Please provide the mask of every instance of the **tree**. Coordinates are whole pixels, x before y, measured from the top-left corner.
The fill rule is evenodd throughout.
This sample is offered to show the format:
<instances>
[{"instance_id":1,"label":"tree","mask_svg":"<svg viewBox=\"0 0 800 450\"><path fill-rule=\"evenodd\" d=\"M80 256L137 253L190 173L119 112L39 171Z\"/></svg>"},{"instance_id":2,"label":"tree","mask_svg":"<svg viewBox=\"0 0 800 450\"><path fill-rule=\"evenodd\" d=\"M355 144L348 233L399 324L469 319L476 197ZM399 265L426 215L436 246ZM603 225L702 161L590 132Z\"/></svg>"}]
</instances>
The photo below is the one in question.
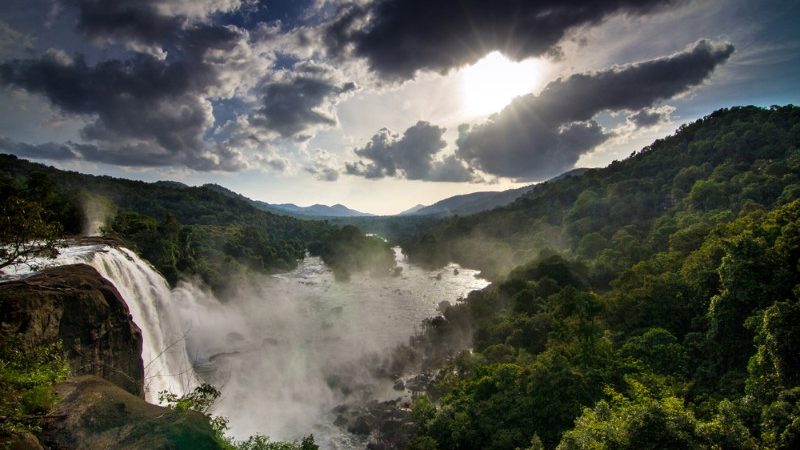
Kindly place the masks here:
<instances>
[{"instance_id":1,"label":"tree","mask_svg":"<svg viewBox=\"0 0 800 450\"><path fill-rule=\"evenodd\" d=\"M723 207L726 201L725 192L725 184L723 183L711 180L698 180L693 186L687 198L690 205L696 209L707 210Z\"/></svg>"},{"instance_id":2,"label":"tree","mask_svg":"<svg viewBox=\"0 0 800 450\"><path fill-rule=\"evenodd\" d=\"M684 404L683 400L670 394L656 397L637 381L629 380L631 394L630 398L609 389L610 399L600 401L592 408L585 408L582 415L575 421L575 428L565 433L557 448L559 450L586 449L686 449L717 448L752 450L756 448L756 443L735 412L731 403L727 401L721 402L717 413L710 422L705 423L698 420Z\"/></svg>"},{"instance_id":3,"label":"tree","mask_svg":"<svg viewBox=\"0 0 800 450\"><path fill-rule=\"evenodd\" d=\"M57 238L61 230L59 224L46 221L44 217L44 210L38 203L25 200L15 197L11 197L5 201L0 210L0 264L0 269L11 265L24 264L30 264L31 259L41 255L52 258L58 256L57 243Z\"/></svg>"},{"instance_id":4,"label":"tree","mask_svg":"<svg viewBox=\"0 0 800 450\"><path fill-rule=\"evenodd\" d=\"M620 350L620 355L625 358L640 362L653 372L664 375L685 375L688 370L688 356L685 350L670 332L662 328L651 328L640 336L635 336L627 340Z\"/></svg>"},{"instance_id":5,"label":"tree","mask_svg":"<svg viewBox=\"0 0 800 450\"><path fill-rule=\"evenodd\" d=\"M166 390L159 392L159 402L169 408L184 411L195 411L205 415L217 436L218 442L224 450L319 450L312 435L305 436L298 442L271 441L268 437L260 434L250 436L247 440L238 441L224 433L228 430L228 419L223 416L212 416L210 411L222 393L214 387L208 383L203 383L191 392L182 396L177 395Z\"/></svg>"}]
</instances>

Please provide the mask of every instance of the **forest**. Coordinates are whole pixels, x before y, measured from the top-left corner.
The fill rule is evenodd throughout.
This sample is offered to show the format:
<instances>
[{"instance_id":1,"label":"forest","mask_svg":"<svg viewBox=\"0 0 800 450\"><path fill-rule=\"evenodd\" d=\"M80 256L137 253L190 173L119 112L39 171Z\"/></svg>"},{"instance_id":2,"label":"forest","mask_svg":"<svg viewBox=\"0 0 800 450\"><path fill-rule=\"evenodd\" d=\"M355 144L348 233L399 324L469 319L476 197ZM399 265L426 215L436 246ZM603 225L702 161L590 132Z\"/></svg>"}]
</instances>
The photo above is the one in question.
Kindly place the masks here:
<instances>
[{"instance_id":1,"label":"forest","mask_svg":"<svg viewBox=\"0 0 800 450\"><path fill-rule=\"evenodd\" d=\"M382 240L365 236L356 228L346 230L323 221L302 220L259 210L246 200L226 195L211 186L191 187L175 182L148 183L104 176L94 176L60 170L19 159L10 155L0 155L0 194L5 199L4 216L18 215L12 222L19 223L32 214L41 217L42 223L57 227L56 236L74 236L96 230L87 230L88 222L94 220L102 226L102 234L130 247L154 265L173 286L181 276L199 276L210 288L221 289L231 279L251 271L266 273L292 270L308 249L341 274L368 267L389 273L394 265L391 249ZM17 231L17 227L11 222L4 230Z\"/></svg>"},{"instance_id":2,"label":"forest","mask_svg":"<svg viewBox=\"0 0 800 450\"><path fill-rule=\"evenodd\" d=\"M408 449L502 449L525 448L591 449L800 448L800 169L800 108L789 106L771 108L741 107L716 111L608 167L543 185L506 207L472 216L445 219L421 236L404 244L416 261L434 265L450 259L484 269L497 281L427 323L426 330L401 354L437 375L427 392L414 401L411 415L417 429Z\"/></svg>"}]
</instances>

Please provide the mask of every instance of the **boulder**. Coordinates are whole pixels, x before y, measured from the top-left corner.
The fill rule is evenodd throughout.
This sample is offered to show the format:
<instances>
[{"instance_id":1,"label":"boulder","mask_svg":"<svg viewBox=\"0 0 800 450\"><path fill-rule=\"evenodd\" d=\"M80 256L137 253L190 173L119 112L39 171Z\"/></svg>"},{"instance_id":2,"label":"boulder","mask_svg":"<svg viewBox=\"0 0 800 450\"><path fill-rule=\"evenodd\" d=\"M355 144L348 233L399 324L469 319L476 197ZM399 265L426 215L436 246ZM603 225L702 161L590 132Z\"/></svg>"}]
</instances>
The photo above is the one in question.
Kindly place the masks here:
<instances>
[{"instance_id":1,"label":"boulder","mask_svg":"<svg viewBox=\"0 0 800 450\"><path fill-rule=\"evenodd\" d=\"M13 433L8 436L0 436L0 448L7 450L45 450L36 436L30 432L24 431Z\"/></svg>"},{"instance_id":2,"label":"boulder","mask_svg":"<svg viewBox=\"0 0 800 450\"><path fill-rule=\"evenodd\" d=\"M50 415L38 437L45 448L78 450L103 449L136 450L215 450L223 448L205 416L199 412L175 410L147 403L143 400L96 376L78 376L55 385L54 390L60 399L55 410Z\"/></svg>"},{"instance_id":3,"label":"boulder","mask_svg":"<svg viewBox=\"0 0 800 450\"><path fill-rule=\"evenodd\" d=\"M142 338L140 330L133 322L127 305L114 286L89 265L77 264L50 268L26 278L0 284L0 340L15 336L22 339L23 345L34 346L61 341L73 375L91 374L104 378L136 396L143 397L144 368L141 356Z\"/></svg>"}]
</instances>

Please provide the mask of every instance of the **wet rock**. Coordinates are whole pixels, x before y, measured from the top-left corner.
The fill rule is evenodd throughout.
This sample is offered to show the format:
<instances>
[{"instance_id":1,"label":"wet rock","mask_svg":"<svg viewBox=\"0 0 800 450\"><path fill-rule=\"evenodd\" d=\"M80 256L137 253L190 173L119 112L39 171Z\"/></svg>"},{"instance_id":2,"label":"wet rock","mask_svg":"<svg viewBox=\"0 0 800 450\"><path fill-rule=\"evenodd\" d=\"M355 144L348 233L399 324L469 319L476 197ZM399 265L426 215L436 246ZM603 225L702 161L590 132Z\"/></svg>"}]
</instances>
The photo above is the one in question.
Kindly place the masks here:
<instances>
[{"instance_id":1,"label":"wet rock","mask_svg":"<svg viewBox=\"0 0 800 450\"><path fill-rule=\"evenodd\" d=\"M380 423L379 432L383 435L387 435L391 436L395 435L399 432L402 427L403 423L399 418L390 417Z\"/></svg>"},{"instance_id":2,"label":"wet rock","mask_svg":"<svg viewBox=\"0 0 800 450\"><path fill-rule=\"evenodd\" d=\"M61 341L71 370L74 375L90 374L99 376L138 396L143 396L144 367L141 356L142 338L140 330L133 322L127 305L114 286L106 280L93 268L82 263L51 268L26 278L0 284L0 339L16 336L22 339L23 345L32 347Z\"/></svg>"},{"instance_id":3,"label":"wet rock","mask_svg":"<svg viewBox=\"0 0 800 450\"><path fill-rule=\"evenodd\" d=\"M147 403L143 400L98 377L92 376L80 376L55 385L55 391L60 399L52 416L47 422L38 436L45 448L86 450L93 449L165 450L170 449L216 450L222 449L206 417L197 412L173 410Z\"/></svg>"},{"instance_id":4,"label":"wet rock","mask_svg":"<svg viewBox=\"0 0 800 450\"><path fill-rule=\"evenodd\" d=\"M370 441L366 448L383 449L400 449L404 448L416 431L415 425L410 421L409 410L400 406L402 400L397 400L380 402L373 400L363 403L341 405L332 410L337 416L334 424L352 433L370 437Z\"/></svg>"},{"instance_id":5,"label":"wet rock","mask_svg":"<svg viewBox=\"0 0 800 450\"><path fill-rule=\"evenodd\" d=\"M44 450L40 442L36 436L29 432L21 432L19 433L14 433L9 436L4 437L0 437L0 448L8 450Z\"/></svg>"},{"instance_id":6,"label":"wet rock","mask_svg":"<svg viewBox=\"0 0 800 450\"><path fill-rule=\"evenodd\" d=\"M333 423L334 423L335 426L346 429L347 421L343 416L339 415L340 416L337 416Z\"/></svg>"},{"instance_id":7,"label":"wet rock","mask_svg":"<svg viewBox=\"0 0 800 450\"><path fill-rule=\"evenodd\" d=\"M358 416L352 422L348 424L347 429L350 432L359 435L370 435L371 430L370 424L366 416Z\"/></svg>"},{"instance_id":8,"label":"wet rock","mask_svg":"<svg viewBox=\"0 0 800 450\"><path fill-rule=\"evenodd\" d=\"M421 373L414 376L406 381L406 388L412 392L421 392L426 391L432 382L432 376L427 373Z\"/></svg>"}]
</instances>

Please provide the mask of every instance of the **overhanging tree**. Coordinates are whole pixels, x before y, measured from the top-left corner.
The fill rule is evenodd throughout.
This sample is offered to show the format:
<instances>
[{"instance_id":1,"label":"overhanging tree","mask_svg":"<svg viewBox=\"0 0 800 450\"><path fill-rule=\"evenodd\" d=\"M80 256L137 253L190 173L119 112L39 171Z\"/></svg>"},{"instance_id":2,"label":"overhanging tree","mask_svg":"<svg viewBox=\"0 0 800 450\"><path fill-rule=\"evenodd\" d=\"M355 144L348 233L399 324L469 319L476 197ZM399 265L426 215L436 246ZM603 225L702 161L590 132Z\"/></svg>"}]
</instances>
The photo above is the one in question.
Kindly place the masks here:
<instances>
[{"instance_id":1,"label":"overhanging tree","mask_svg":"<svg viewBox=\"0 0 800 450\"><path fill-rule=\"evenodd\" d=\"M45 221L43 208L37 203L14 197L6 199L0 208L0 269L11 265L26 264L30 265L33 258L43 256L52 258L58 256L57 239L60 232L60 224Z\"/></svg>"}]
</instances>

